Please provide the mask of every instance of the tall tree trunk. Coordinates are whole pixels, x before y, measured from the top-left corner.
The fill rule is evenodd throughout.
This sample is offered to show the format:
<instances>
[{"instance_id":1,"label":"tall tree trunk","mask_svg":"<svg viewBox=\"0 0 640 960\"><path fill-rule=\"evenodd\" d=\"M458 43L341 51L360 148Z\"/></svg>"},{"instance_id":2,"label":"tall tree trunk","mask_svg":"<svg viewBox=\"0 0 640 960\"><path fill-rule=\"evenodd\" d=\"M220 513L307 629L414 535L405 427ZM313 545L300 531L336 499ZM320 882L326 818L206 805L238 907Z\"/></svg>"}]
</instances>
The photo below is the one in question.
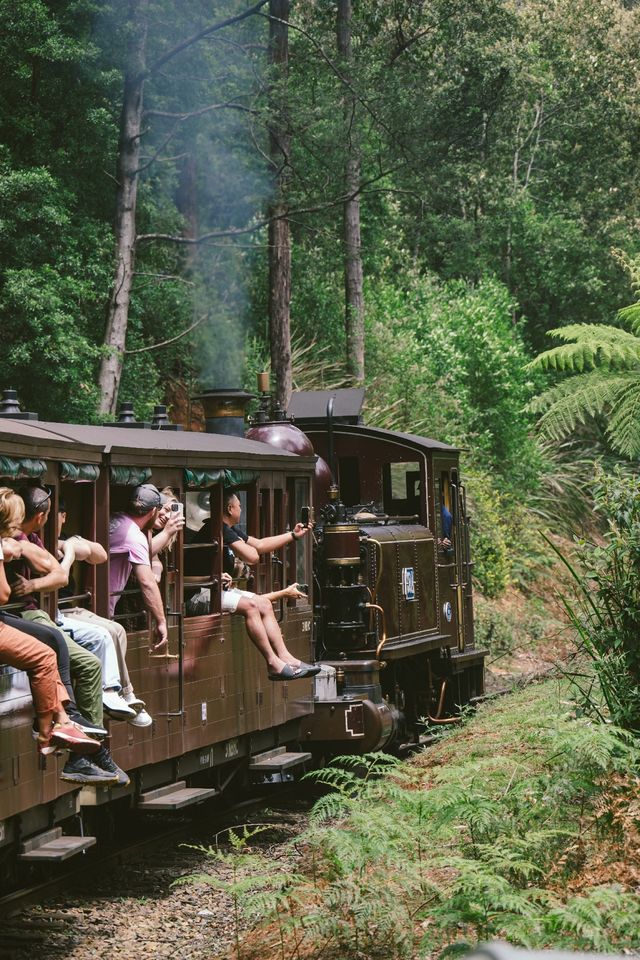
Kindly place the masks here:
<instances>
[{"instance_id":1,"label":"tall tree trunk","mask_svg":"<svg viewBox=\"0 0 640 960\"><path fill-rule=\"evenodd\" d=\"M289 401L292 388L290 321L291 277L291 243L287 201L287 190L290 178L289 160L291 139L286 114L286 79L288 75L288 26L283 21L289 22L289 0L269 0L270 26L269 58L273 79L269 133L269 151L274 173L274 197L269 209L268 249L269 265L269 325L271 366L275 399L285 409Z\"/></svg>"},{"instance_id":2,"label":"tall tree trunk","mask_svg":"<svg viewBox=\"0 0 640 960\"><path fill-rule=\"evenodd\" d=\"M355 382L362 382L364 378L364 313L363 272L361 254L360 203L359 195L361 170L356 128L356 98L345 90L343 113L345 136L345 149L344 182L346 198L343 209L343 232L345 299L345 318L347 369ZM337 45L343 75L347 81L351 82L352 53L351 44L352 0L337 0Z\"/></svg>"},{"instance_id":3,"label":"tall tree trunk","mask_svg":"<svg viewBox=\"0 0 640 960\"><path fill-rule=\"evenodd\" d=\"M126 340L130 297L134 271L136 230L136 210L141 129L143 109L143 93L146 64L147 14L149 0L130 0L128 17L130 29L124 85L117 167L116 252L115 276L109 303L104 343L105 351L99 374L101 394L99 412L104 415L115 414Z\"/></svg>"}]
</instances>

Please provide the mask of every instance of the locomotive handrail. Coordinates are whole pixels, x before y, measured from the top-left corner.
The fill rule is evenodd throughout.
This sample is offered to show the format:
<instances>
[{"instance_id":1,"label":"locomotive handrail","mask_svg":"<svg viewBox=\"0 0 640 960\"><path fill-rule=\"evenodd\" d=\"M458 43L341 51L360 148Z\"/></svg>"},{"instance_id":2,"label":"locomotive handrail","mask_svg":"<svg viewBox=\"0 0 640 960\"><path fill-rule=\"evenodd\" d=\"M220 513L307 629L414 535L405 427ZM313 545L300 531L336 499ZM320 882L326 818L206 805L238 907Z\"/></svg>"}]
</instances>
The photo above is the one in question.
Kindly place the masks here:
<instances>
[{"instance_id":1,"label":"locomotive handrail","mask_svg":"<svg viewBox=\"0 0 640 960\"><path fill-rule=\"evenodd\" d=\"M382 620L382 637L376 648L376 659L380 659L380 653L387 642L386 621L386 617L384 609L382 606L376 603L365 603L365 608L372 610L376 610L380 613Z\"/></svg>"},{"instance_id":2,"label":"locomotive handrail","mask_svg":"<svg viewBox=\"0 0 640 960\"><path fill-rule=\"evenodd\" d=\"M377 600L378 587L382 576L383 562L383 556L382 545L379 541L372 537L369 537L367 541L375 545L379 561L376 581L373 589L372 596L373 603Z\"/></svg>"}]
</instances>

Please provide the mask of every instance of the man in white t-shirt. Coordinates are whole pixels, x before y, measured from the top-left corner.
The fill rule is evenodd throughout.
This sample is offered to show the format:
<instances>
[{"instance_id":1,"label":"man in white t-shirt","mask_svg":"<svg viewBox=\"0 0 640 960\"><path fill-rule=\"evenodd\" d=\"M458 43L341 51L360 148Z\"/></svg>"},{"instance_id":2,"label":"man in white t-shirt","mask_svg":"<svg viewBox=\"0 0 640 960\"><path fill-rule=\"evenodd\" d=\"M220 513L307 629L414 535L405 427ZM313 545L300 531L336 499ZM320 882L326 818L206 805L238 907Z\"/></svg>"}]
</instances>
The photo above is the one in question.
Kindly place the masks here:
<instances>
[{"instance_id":1,"label":"man in white t-shirt","mask_svg":"<svg viewBox=\"0 0 640 960\"><path fill-rule=\"evenodd\" d=\"M117 514L111 518L109 532L110 574L110 616L112 618L121 593L125 588L132 570L141 589L144 606L153 619L156 641L152 648L154 652L167 644L168 634L162 598L151 565L148 533L152 529L162 502L161 494L153 484L142 484L133 490L125 513Z\"/></svg>"}]
</instances>

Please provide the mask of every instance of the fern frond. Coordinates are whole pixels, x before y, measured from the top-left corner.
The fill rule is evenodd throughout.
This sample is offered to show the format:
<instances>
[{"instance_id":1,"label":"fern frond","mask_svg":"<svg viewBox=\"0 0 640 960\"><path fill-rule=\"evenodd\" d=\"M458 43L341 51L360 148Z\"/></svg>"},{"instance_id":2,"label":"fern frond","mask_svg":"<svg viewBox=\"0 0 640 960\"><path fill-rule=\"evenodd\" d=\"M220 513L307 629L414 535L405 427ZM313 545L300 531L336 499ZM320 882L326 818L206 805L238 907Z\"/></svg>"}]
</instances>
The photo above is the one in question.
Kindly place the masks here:
<instances>
[{"instance_id":1,"label":"fern frond","mask_svg":"<svg viewBox=\"0 0 640 960\"><path fill-rule=\"evenodd\" d=\"M634 335L639 336L640 334L640 303L635 303L619 310L618 315L619 319L628 326Z\"/></svg>"},{"instance_id":2,"label":"fern frond","mask_svg":"<svg viewBox=\"0 0 640 960\"><path fill-rule=\"evenodd\" d=\"M640 361L640 340L635 334L619 328L600 324L571 324L549 332L551 336L567 342L561 346L555 347L541 354L528 364L529 369L550 369L562 371L583 373L585 369L603 368L608 369L628 369L637 366Z\"/></svg>"},{"instance_id":3,"label":"fern frond","mask_svg":"<svg viewBox=\"0 0 640 960\"><path fill-rule=\"evenodd\" d=\"M579 423L585 424L587 418L592 418L615 408L619 398L633 383L639 381L636 373L612 373L594 370L589 373L575 376L560 390L553 389L553 401L539 421L539 428L543 434L554 439L560 439L571 433ZM539 400L544 401L545 394Z\"/></svg>"},{"instance_id":4,"label":"fern frond","mask_svg":"<svg viewBox=\"0 0 640 960\"><path fill-rule=\"evenodd\" d=\"M630 458L637 457L640 453L640 378L633 378L617 396L616 404L610 415L607 427L607 434L613 447L625 456Z\"/></svg>"}]
</instances>

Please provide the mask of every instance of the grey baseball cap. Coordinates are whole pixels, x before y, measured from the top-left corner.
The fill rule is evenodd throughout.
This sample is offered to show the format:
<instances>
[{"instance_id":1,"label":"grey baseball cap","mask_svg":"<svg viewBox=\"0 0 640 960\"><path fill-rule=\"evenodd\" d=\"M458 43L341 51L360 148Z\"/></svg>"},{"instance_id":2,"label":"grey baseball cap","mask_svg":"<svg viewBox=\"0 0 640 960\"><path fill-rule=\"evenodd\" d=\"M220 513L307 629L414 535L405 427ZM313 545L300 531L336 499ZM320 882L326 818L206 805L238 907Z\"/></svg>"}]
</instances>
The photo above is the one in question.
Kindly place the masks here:
<instances>
[{"instance_id":1,"label":"grey baseball cap","mask_svg":"<svg viewBox=\"0 0 640 960\"><path fill-rule=\"evenodd\" d=\"M131 506L136 508L136 512L141 513L145 513L162 505L162 496L155 484L146 483L136 487L132 492L129 502Z\"/></svg>"}]
</instances>

